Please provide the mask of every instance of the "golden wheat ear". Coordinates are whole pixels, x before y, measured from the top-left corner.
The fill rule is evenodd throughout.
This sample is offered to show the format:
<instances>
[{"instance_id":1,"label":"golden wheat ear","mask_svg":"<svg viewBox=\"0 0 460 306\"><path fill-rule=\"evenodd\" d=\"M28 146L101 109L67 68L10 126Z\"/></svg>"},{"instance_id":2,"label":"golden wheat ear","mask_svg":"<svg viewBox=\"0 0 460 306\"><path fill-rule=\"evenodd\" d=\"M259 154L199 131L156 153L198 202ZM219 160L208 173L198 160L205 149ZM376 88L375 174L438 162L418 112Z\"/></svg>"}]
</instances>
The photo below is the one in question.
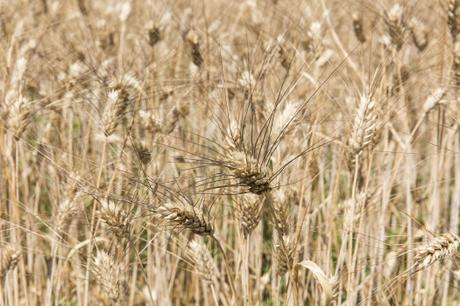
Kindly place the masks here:
<instances>
[{"instance_id":1,"label":"golden wheat ear","mask_svg":"<svg viewBox=\"0 0 460 306\"><path fill-rule=\"evenodd\" d=\"M449 30L452 38L454 41L458 41L458 38L457 38L460 33L460 0L447 0L448 7L447 10L448 22L447 20Z\"/></svg>"},{"instance_id":2,"label":"golden wheat ear","mask_svg":"<svg viewBox=\"0 0 460 306\"><path fill-rule=\"evenodd\" d=\"M121 301L125 298L127 288L122 270L122 264L116 260L113 256L109 254L104 251L98 251L96 255L93 258L93 263L91 266L92 272L95 277L96 281L98 285L107 295L113 302L117 303Z\"/></svg>"},{"instance_id":3,"label":"golden wheat ear","mask_svg":"<svg viewBox=\"0 0 460 306\"><path fill-rule=\"evenodd\" d=\"M426 28L424 24L415 17L413 17L409 22L409 27L413 44L415 45L419 52L423 52L426 48L428 46L429 40L428 33Z\"/></svg>"},{"instance_id":4,"label":"golden wheat ear","mask_svg":"<svg viewBox=\"0 0 460 306\"><path fill-rule=\"evenodd\" d=\"M447 258L452 257L457 251L460 244L460 238L456 234L450 233L445 233L436 237L427 244L419 247L415 249L415 261L414 268L417 270L424 269L431 265L437 261Z\"/></svg>"},{"instance_id":5,"label":"golden wheat ear","mask_svg":"<svg viewBox=\"0 0 460 306\"><path fill-rule=\"evenodd\" d=\"M166 223L168 227L178 230L188 230L195 234L203 236L212 236L214 232L214 228L209 217L208 213L198 208L195 208L189 205L178 202L168 202L155 209L155 216Z\"/></svg>"},{"instance_id":6,"label":"golden wheat ear","mask_svg":"<svg viewBox=\"0 0 460 306\"><path fill-rule=\"evenodd\" d=\"M405 37L405 27L404 22L403 9L399 3L395 3L387 13L386 19L387 31L391 41L392 46L398 51L401 50L404 43Z\"/></svg>"},{"instance_id":7,"label":"golden wheat ear","mask_svg":"<svg viewBox=\"0 0 460 306\"><path fill-rule=\"evenodd\" d=\"M244 194L236 198L236 216L240 223L240 226L245 236L249 236L259 223L261 218L261 214L264 202L260 197L254 194Z\"/></svg>"},{"instance_id":8,"label":"golden wheat ear","mask_svg":"<svg viewBox=\"0 0 460 306\"><path fill-rule=\"evenodd\" d=\"M6 244L8 245L0 246L0 280L3 280L7 273L15 268L17 265L21 255L21 252L15 247L11 244Z\"/></svg>"},{"instance_id":9,"label":"golden wheat ear","mask_svg":"<svg viewBox=\"0 0 460 306\"><path fill-rule=\"evenodd\" d=\"M356 114L353 123L352 129L348 141L348 145L351 150L349 164L353 165L356 158L361 155L363 151L374 143L377 130L377 126L378 120L375 101L365 94L360 97L359 103L356 110Z\"/></svg>"},{"instance_id":10,"label":"golden wheat ear","mask_svg":"<svg viewBox=\"0 0 460 306\"><path fill-rule=\"evenodd\" d=\"M207 282L212 282L219 274L216 264L208 248L201 239L195 238L188 243L185 253L186 257L194 266L199 275Z\"/></svg>"}]
</instances>

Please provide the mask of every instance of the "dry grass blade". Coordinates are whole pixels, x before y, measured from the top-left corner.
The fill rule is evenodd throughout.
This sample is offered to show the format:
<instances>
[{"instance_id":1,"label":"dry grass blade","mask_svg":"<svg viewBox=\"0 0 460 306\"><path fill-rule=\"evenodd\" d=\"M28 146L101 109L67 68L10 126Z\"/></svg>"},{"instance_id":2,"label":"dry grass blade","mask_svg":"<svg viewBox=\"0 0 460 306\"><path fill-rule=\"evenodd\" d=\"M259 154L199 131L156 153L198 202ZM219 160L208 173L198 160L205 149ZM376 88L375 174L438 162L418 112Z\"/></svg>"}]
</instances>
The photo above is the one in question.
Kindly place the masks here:
<instances>
[{"instance_id":1,"label":"dry grass blade","mask_svg":"<svg viewBox=\"0 0 460 306\"><path fill-rule=\"evenodd\" d=\"M310 271L314 276L319 283L322 289L325 294L327 300L329 301L335 297L337 293L337 279L334 277L328 277L318 265L312 261L308 260L304 260L300 262L299 261L298 265L303 267Z\"/></svg>"}]
</instances>

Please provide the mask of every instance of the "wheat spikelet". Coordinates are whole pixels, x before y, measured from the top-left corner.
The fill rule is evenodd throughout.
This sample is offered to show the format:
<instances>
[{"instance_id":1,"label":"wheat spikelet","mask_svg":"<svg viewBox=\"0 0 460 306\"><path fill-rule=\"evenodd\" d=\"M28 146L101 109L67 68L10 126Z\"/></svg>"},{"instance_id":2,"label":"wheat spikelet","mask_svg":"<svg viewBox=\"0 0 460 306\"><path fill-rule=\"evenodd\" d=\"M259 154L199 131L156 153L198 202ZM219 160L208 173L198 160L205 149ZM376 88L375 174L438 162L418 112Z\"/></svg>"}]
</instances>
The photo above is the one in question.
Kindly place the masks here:
<instances>
[{"instance_id":1,"label":"wheat spikelet","mask_svg":"<svg viewBox=\"0 0 460 306\"><path fill-rule=\"evenodd\" d=\"M144 142L139 142L135 144L134 149L142 164L146 165L147 164L151 161L152 157L150 150L149 150Z\"/></svg>"},{"instance_id":2,"label":"wheat spikelet","mask_svg":"<svg viewBox=\"0 0 460 306\"><path fill-rule=\"evenodd\" d=\"M96 255L93 259L92 269L92 273L94 274L96 282L98 285L107 295L112 301L117 302L124 298L126 287L123 277L121 265L120 263L115 261L113 257L104 251L98 251Z\"/></svg>"},{"instance_id":3,"label":"wheat spikelet","mask_svg":"<svg viewBox=\"0 0 460 306\"><path fill-rule=\"evenodd\" d=\"M201 54L200 47L199 38L198 34L194 31L190 30L186 33L185 38L190 47L191 56L193 64L194 64L198 67L200 67L201 66L203 62L203 58Z\"/></svg>"},{"instance_id":4,"label":"wheat spikelet","mask_svg":"<svg viewBox=\"0 0 460 306\"><path fill-rule=\"evenodd\" d=\"M274 245L275 257L279 264L278 271L279 274L283 274L292 269L297 256L297 252L295 244L292 239L288 236L281 236L278 243Z\"/></svg>"},{"instance_id":5,"label":"wheat spikelet","mask_svg":"<svg viewBox=\"0 0 460 306\"><path fill-rule=\"evenodd\" d=\"M154 25L153 22L152 23L147 25L148 37L148 42L151 47L154 47L157 43L161 41L162 37L161 33L160 28Z\"/></svg>"},{"instance_id":6,"label":"wheat spikelet","mask_svg":"<svg viewBox=\"0 0 460 306\"><path fill-rule=\"evenodd\" d=\"M56 226L57 232L65 232L71 220L78 212L78 201L81 197L79 194L78 196L68 197L64 198L59 204L56 220Z\"/></svg>"},{"instance_id":7,"label":"wheat spikelet","mask_svg":"<svg viewBox=\"0 0 460 306\"><path fill-rule=\"evenodd\" d=\"M6 100L6 110L4 110L2 116L6 120L6 125L12 132L15 138L19 139L23 133L30 121L32 114L33 110L30 101L25 97L21 94L17 95L19 96L13 97L9 96Z\"/></svg>"},{"instance_id":8,"label":"wheat spikelet","mask_svg":"<svg viewBox=\"0 0 460 306\"><path fill-rule=\"evenodd\" d=\"M175 128L177 124L181 118L185 118L189 113L190 112L189 105L184 103L175 106L171 111L165 123L165 125L163 129L163 133L168 134L170 134Z\"/></svg>"},{"instance_id":9,"label":"wheat spikelet","mask_svg":"<svg viewBox=\"0 0 460 306\"><path fill-rule=\"evenodd\" d=\"M377 115L375 109L375 105L374 101L364 94L360 99L353 125L351 134L349 139L348 144L352 152L352 159L360 155L363 151L363 150L374 142L376 134L377 122Z\"/></svg>"},{"instance_id":10,"label":"wheat spikelet","mask_svg":"<svg viewBox=\"0 0 460 306\"><path fill-rule=\"evenodd\" d=\"M280 237L287 235L289 232L289 210L290 204L289 206L288 196L284 190L279 189L271 193L272 195L273 220L274 225L277 232Z\"/></svg>"},{"instance_id":11,"label":"wheat spikelet","mask_svg":"<svg viewBox=\"0 0 460 306\"><path fill-rule=\"evenodd\" d=\"M453 63L452 68L454 76L454 81L456 86L460 86L460 39L454 44L453 49Z\"/></svg>"},{"instance_id":12,"label":"wheat spikelet","mask_svg":"<svg viewBox=\"0 0 460 306\"><path fill-rule=\"evenodd\" d=\"M229 123L224 136L224 140L225 144L230 150L231 151L236 151L240 150L242 145L241 138L240 129L237 122L235 120L231 120Z\"/></svg>"},{"instance_id":13,"label":"wheat spikelet","mask_svg":"<svg viewBox=\"0 0 460 306\"><path fill-rule=\"evenodd\" d=\"M451 36L455 43L459 41L458 35L460 34L460 0L448 0L448 10L447 14L448 18L448 27L450 31Z\"/></svg>"},{"instance_id":14,"label":"wheat spikelet","mask_svg":"<svg viewBox=\"0 0 460 306\"><path fill-rule=\"evenodd\" d=\"M369 199L368 193L361 191L353 197L348 198L339 204L339 208L344 209L344 227L349 228L353 223L358 221L361 216L361 212L364 207Z\"/></svg>"},{"instance_id":15,"label":"wheat spikelet","mask_svg":"<svg viewBox=\"0 0 460 306\"><path fill-rule=\"evenodd\" d=\"M306 40L301 43L305 51L311 55L315 60L321 57L324 52L325 47L323 42L324 36L323 30L320 22L316 21L311 23L308 33L307 31L307 36Z\"/></svg>"},{"instance_id":16,"label":"wheat spikelet","mask_svg":"<svg viewBox=\"0 0 460 306\"><path fill-rule=\"evenodd\" d=\"M355 13L354 12L352 16L353 24L353 28L355 36L361 44L366 42L366 38L364 34L363 23L362 15Z\"/></svg>"},{"instance_id":17,"label":"wheat spikelet","mask_svg":"<svg viewBox=\"0 0 460 306\"><path fill-rule=\"evenodd\" d=\"M403 14L403 10L400 4L396 3L390 10L387 14L386 22L388 34L390 37L392 45L394 46L396 50L400 50L402 48L404 41L404 27Z\"/></svg>"},{"instance_id":18,"label":"wheat spikelet","mask_svg":"<svg viewBox=\"0 0 460 306\"><path fill-rule=\"evenodd\" d=\"M128 100L127 93L122 89L115 89L109 91L107 95L107 101L102 120L103 124L104 133L107 137L113 134L116 128L122 119L128 105Z\"/></svg>"},{"instance_id":19,"label":"wheat spikelet","mask_svg":"<svg viewBox=\"0 0 460 306\"><path fill-rule=\"evenodd\" d=\"M102 201L99 209L99 213L100 217L104 223L108 226L109 230L117 237L121 239L124 238L129 238L130 232L131 216L130 212L126 211L122 205L113 201L109 200Z\"/></svg>"},{"instance_id":20,"label":"wheat spikelet","mask_svg":"<svg viewBox=\"0 0 460 306\"><path fill-rule=\"evenodd\" d=\"M423 269L429 266L435 262L444 258L452 256L457 250L460 244L460 238L456 235L452 233L445 233L437 237L436 237L428 244L415 249L415 266L416 270Z\"/></svg>"},{"instance_id":21,"label":"wheat spikelet","mask_svg":"<svg viewBox=\"0 0 460 306\"><path fill-rule=\"evenodd\" d=\"M440 103L446 92L447 91L443 88L439 88L435 90L434 90L431 95L429 95L425 102L423 106L423 110L424 114L427 114L429 112Z\"/></svg>"},{"instance_id":22,"label":"wheat spikelet","mask_svg":"<svg viewBox=\"0 0 460 306\"><path fill-rule=\"evenodd\" d=\"M57 211L56 224L56 228L58 233L64 233L68 228L70 222L73 217L78 214L79 210L78 203L84 199L84 195L79 189L78 182L80 177L75 176L67 186L64 195L65 195L62 201L60 201Z\"/></svg>"},{"instance_id":23,"label":"wheat spikelet","mask_svg":"<svg viewBox=\"0 0 460 306\"><path fill-rule=\"evenodd\" d=\"M25 53L30 49L34 48L34 42L29 42L29 45L25 45L20 51L22 56L19 56L16 61L10 77L10 83L5 98L4 103L1 104L1 111L3 120L6 122L6 126L11 129L13 134L16 139L20 138L28 124L33 111L29 99L22 94L23 80L29 63L28 58Z\"/></svg>"},{"instance_id":24,"label":"wheat spikelet","mask_svg":"<svg viewBox=\"0 0 460 306\"><path fill-rule=\"evenodd\" d=\"M267 191L271 189L269 180L269 176L267 170L261 169L257 163L256 159L240 151L233 151L231 155L231 159L226 163L227 168L229 168L233 174L239 181L242 186L248 187L250 192L260 195Z\"/></svg>"},{"instance_id":25,"label":"wheat spikelet","mask_svg":"<svg viewBox=\"0 0 460 306\"><path fill-rule=\"evenodd\" d=\"M6 275L8 271L12 270L17 266L19 259L22 253L13 246L14 245L8 244L1 247L0 248L0 279L3 279Z\"/></svg>"},{"instance_id":26,"label":"wheat spikelet","mask_svg":"<svg viewBox=\"0 0 460 306\"><path fill-rule=\"evenodd\" d=\"M163 125L151 111L147 111L139 110L138 115L139 113L140 122L143 128L149 131L153 134L157 133L161 133L163 130L162 125L163 127Z\"/></svg>"},{"instance_id":27,"label":"wheat spikelet","mask_svg":"<svg viewBox=\"0 0 460 306\"><path fill-rule=\"evenodd\" d=\"M424 51L428 45L428 34L423 24L418 20L415 17L410 20L409 24L409 28L411 33L412 40L414 44L420 52Z\"/></svg>"},{"instance_id":28,"label":"wheat spikelet","mask_svg":"<svg viewBox=\"0 0 460 306\"><path fill-rule=\"evenodd\" d=\"M263 206L263 200L258 196L254 194L244 194L236 199L236 215L240 223L241 228L245 236L249 236L259 223L261 218L261 214Z\"/></svg>"},{"instance_id":29,"label":"wheat spikelet","mask_svg":"<svg viewBox=\"0 0 460 306\"><path fill-rule=\"evenodd\" d=\"M195 234L203 236L209 235L213 235L214 229L210 221L207 213L201 209L195 208L187 204L169 202L161 206L155 210L155 213L158 218L166 222L167 225L179 231L186 229Z\"/></svg>"},{"instance_id":30,"label":"wheat spikelet","mask_svg":"<svg viewBox=\"0 0 460 306\"><path fill-rule=\"evenodd\" d=\"M215 262L211 254L205 244L200 240L194 238L187 246L185 254L187 258L194 266L197 272L205 281L212 282L213 278L218 275L218 270Z\"/></svg>"}]
</instances>

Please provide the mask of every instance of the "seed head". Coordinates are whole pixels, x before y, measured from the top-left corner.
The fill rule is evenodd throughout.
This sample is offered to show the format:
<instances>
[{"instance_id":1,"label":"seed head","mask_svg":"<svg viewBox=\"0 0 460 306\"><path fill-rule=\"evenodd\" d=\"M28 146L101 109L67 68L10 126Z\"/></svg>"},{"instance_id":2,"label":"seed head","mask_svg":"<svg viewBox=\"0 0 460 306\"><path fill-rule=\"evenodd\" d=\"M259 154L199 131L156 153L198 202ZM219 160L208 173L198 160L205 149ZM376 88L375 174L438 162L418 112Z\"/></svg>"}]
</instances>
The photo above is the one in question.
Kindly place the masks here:
<instances>
[{"instance_id":1,"label":"seed head","mask_svg":"<svg viewBox=\"0 0 460 306\"><path fill-rule=\"evenodd\" d=\"M169 202L156 209L156 216L160 219L166 222L167 225L177 230L182 230L186 229L195 234L203 236L212 235L214 231L213 226L210 221L207 213L201 209L195 208L188 204L176 203Z\"/></svg>"},{"instance_id":2,"label":"seed head","mask_svg":"<svg viewBox=\"0 0 460 306\"><path fill-rule=\"evenodd\" d=\"M446 233L434 238L431 242L426 245L420 247L415 250L415 269L423 269L429 266L435 262L442 259L453 255L457 250L460 244L460 238L456 235L452 233Z\"/></svg>"}]
</instances>

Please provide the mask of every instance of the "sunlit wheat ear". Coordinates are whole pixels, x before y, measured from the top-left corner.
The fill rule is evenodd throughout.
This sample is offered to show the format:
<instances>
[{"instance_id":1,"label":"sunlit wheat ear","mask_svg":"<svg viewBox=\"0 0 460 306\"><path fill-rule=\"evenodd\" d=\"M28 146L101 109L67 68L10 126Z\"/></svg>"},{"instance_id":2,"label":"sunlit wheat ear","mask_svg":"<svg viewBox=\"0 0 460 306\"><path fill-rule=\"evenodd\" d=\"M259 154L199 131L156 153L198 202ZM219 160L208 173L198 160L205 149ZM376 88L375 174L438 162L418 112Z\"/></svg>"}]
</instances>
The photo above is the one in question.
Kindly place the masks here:
<instances>
[{"instance_id":1,"label":"sunlit wheat ear","mask_svg":"<svg viewBox=\"0 0 460 306\"><path fill-rule=\"evenodd\" d=\"M278 46L277 51L278 49L278 56L282 67L288 72L292 63L292 59L293 55L291 51L288 47L289 47L284 36L282 35L281 35L276 38L276 41Z\"/></svg>"},{"instance_id":2,"label":"sunlit wheat ear","mask_svg":"<svg viewBox=\"0 0 460 306\"><path fill-rule=\"evenodd\" d=\"M11 244L6 244L8 245L0 246L0 280L2 280L10 270L13 270L17 265L21 255L21 252Z\"/></svg>"},{"instance_id":3,"label":"sunlit wheat ear","mask_svg":"<svg viewBox=\"0 0 460 306\"><path fill-rule=\"evenodd\" d=\"M229 149L231 151L236 151L241 150L242 143L241 140L240 127L239 129L238 124L235 120L231 120L227 128L226 132L224 136L224 140L226 145Z\"/></svg>"},{"instance_id":4,"label":"sunlit wheat ear","mask_svg":"<svg viewBox=\"0 0 460 306\"><path fill-rule=\"evenodd\" d=\"M299 101L288 100L283 103L283 107L279 109L278 113L275 117L273 122L272 130L274 134L284 133L282 134L287 135L293 131L294 131L297 126L304 121L305 116L304 115L305 111L299 114L299 110L301 106L301 102ZM271 110L266 110L266 117L269 117ZM289 122L289 125L286 124Z\"/></svg>"},{"instance_id":5,"label":"sunlit wheat ear","mask_svg":"<svg viewBox=\"0 0 460 306\"><path fill-rule=\"evenodd\" d=\"M104 251L98 251L96 255L93 259L93 263L91 266L93 274L98 285L107 295L113 302L118 302L124 298L126 291L126 284L124 280L123 272L120 263L116 261L113 257Z\"/></svg>"},{"instance_id":6,"label":"sunlit wheat ear","mask_svg":"<svg viewBox=\"0 0 460 306\"><path fill-rule=\"evenodd\" d=\"M458 36L460 33L460 0L447 0L448 2L448 9L447 13L448 19L448 26L451 36L455 43L459 41L459 37Z\"/></svg>"},{"instance_id":7,"label":"sunlit wheat ear","mask_svg":"<svg viewBox=\"0 0 460 306\"><path fill-rule=\"evenodd\" d=\"M373 144L375 139L376 134L377 122L377 113L375 107L375 102L367 96L361 96L354 120L352 130L350 136L348 140L348 145L351 150L351 161L355 161L353 160L362 153L364 149Z\"/></svg>"},{"instance_id":8,"label":"sunlit wheat ear","mask_svg":"<svg viewBox=\"0 0 460 306\"><path fill-rule=\"evenodd\" d=\"M78 175L75 175L67 185L65 190L63 199L61 200L57 209L56 224L56 228L58 235L66 232L72 219L78 214L79 210L79 205L84 201L85 197L83 192L81 192L78 183L80 179Z\"/></svg>"},{"instance_id":9,"label":"sunlit wheat ear","mask_svg":"<svg viewBox=\"0 0 460 306\"><path fill-rule=\"evenodd\" d=\"M16 139L20 138L31 119L33 111L31 101L22 94L24 81L23 80L29 63L28 59L29 57L28 52L36 47L36 41L31 40L20 49L18 57L11 72L10 81L7 88L3 88L6 92L3 103L0 104L1 117L13 134Z\"/></svg>"},{"instance_id":10,"label":"sunlit wheat ear","mask_svg":"<svg viewBox=\"0 0 460 306\"><path fill-rule=\"evenodd\" d=\"M357 39L360 43L362 43L366 42L366 38L364 33L363 24L363 20L362 15L361 15L357 13L353 13L352 16L353 23L353 27L354 33Z\"/></svg>"},{"instance_id":11,"label":"sunlit wheat ear","mask_svg":"<svg viewBox=\"0 0 460 306\"><path fill-rule=\"evenodd\" d=\"M396 3L389 11L387 14L386 22L388 34L391 40L392 44L396 50L400 50L402 48L404 41L404 26L403 13L403 9L399 3Z\"/></svg>"},{"instance_id":12,"label":"sunlit wheat ear","mask_svg":"<svg viewBox=\"0 0 460 306\"><path fill-rule=\"evenodd\" d=\"M354 223L358 221L360 217L362 217L361 211L365 206L370 197L367 193L363 191L357 194L356 194L354 198L352 197L345 200L339 204L339 208L342 208L344 211L344 228L348 228Z\"/></svg>"},{"instance_id":13,"label":"sunlit wheat ear","mask_svg":"<svg viewBox=\"0 0 460 306\"><path fill-rule=\"evenodd\" d=\"M271 200L273 212L272 215L274 226L279 236L282 237L289 233L289 214L290 206L288 194L286 194L286 191L282 189L280 189L271 192Z\"/></svg>"},{"instance_id":14,"label":"sunlit wheat ear","mask_svg":"<svg viewBox=\"0 0 460 306\"><path fill-rule=\"evenodd\" d=\"M130 234L132 214L123 207L122 203L118 203L114 201L110 200L105 200L100 202L99 215L101 219L107 226L110 231L119 239L126 238L128 239Z\"/></svg>"},{"instance_id":15,"label":"sunlit wheat ear","mask_svg":"<svg viewBox=\"0 0 460 306\"><path fill-rule=\"evenodd\" d=\"M435 262L442 259L452 256L457 250L460 244L460 238L456 235L452 233L445 233L437 237L436 237L426 245L419 247L414 250L415 254L415 263L414 267L416 270L423 269L431 265Z\"/></svg>"},{"instance_id":16,"label":"sunlit wheat ear","mask_svg":"<svg viewBox=\"0 0 460 306\"><path fill-rule=\"evenodd\" d=\"M12 130L16 138L20 138L29 123L31 119L33 110L32 106L28 100L24 97L21 94L16 101L12 106L10 112L10 116L8 121L8 125Z\"/></svg>"},{"instance_id":17,"label":"sunlit wheat ear","mask_svg":"<svg viewBox=\"0 0 460 306\"><path fill-rule=\"evenodd\" d=\"M398 261L398 252L396 251L392 251L387 254L386 254L383 267L382 268L382 273L384 277L389 278L390 278L394 271L397 267Z\"/></svg>"},{"instance_id":18,"label":"sunlit wheat ear","mask_svg":"<svg viewBox=\"0 0 460 306\"><path fill-rule=\"evenodd\" d=\"M219 272L217 268L216 264L212 256L207 247L202 240L198 239L193 239L187 246L185 255L187 260L192 263L196 271L200 276L204 280L210 282L217 276Z\"/></svg>"},{"instance_id":19,"label":"sunlit wheat ear","mask_svg":"<svg viewBox=\"0 0 460 306\"><path fill-rule=\"evenodd\" d=\"M414 17L409 22L409 27L413 43L420 52L424 51L428 45L429 42L428 37L428 33L423 23L418 20L418 19Z\"/></svg>"},{"instance_id":20,"label":"sunlit wheat ear","mask_svg":"<svg viewBox=\"0 0 460 306\"><path fill-rule=\"evenodd\" d=\"M324 52L325 48L323 42L324 37L322 29L321 23L317 21L313 21L310 25L309 31L307 32L306 39L302 42L302 46L307 53L312 56L315 60L319 58Z\"/></svg>"},{"instance_id":21,"label":"sunlit wheat ear","mask_svg":"<svg viewBox=\"0 0 460 306\"><path fill-rule=\"evenodd\" d=\"M256 228L259 223L261 218L261 214L264 202L260 196L253 194L243 194L236 199L236 215L243 233L246 237L250 235L252 231Z\"/></svg>"},{"instance_id":22,"label":"sunlit wheat ear","mask_svg":"<svg viewBox=\"0 0 460 306\"><path fill-rule=\"evenodd\" d=\"M447 91L443 88L438 88L431 93L425 101L425 102L423 106L423 111L424 115L425 115L438 105L442 100L446 92Z\"/></svg>"},{"instance_id":23,"label":"sunlit wheat ear","mask_svg":"<svg viewBox=\"0 0 460 306\"><path fill-rule=\"evenodd\" d=\"M114 88L108 92L107 97L106 105L104 111L102 120L103 124L104 134L109 137L115 130L118 125L121 121L128 106L128 98L127 93L124 89Z\"/></svg>"},{"instance_id":24,"label":"sunlit wheat ear","mask_svg":"<svg viewBox=\"0 0 460 306\"><path fill-rule=\"evenodd\" d=\"M69 224L73 217L77 215L79 211L79 201L83 200L83 194L76 194L76 195L64 198L59 204L58 211L56 219L56 229L58 233L66 232L68 228Z\"/></svg>"},{"instance_id":25,"label":"sunlit wheat ear","mask_svg":"<svg viewBox=\"0 0 460 306\"><path fill-rule=\"evenodd\" d=\"M195 234L203 236L213 235L214 231L214 227L209 219L208 213L199 208L195 208L187 204L168 202L155 209L155 213L156 217L165 222L171 229L180 231L183 230L188 230Z\"/></svg>"},{"instance_id":26,"label":"sunlit wheat ear","mask_svg":"<svg viewBox=\"0 0 460 306\"><path fill-rule=\"evenodd\" d=\"M139 92L142 90L140 82L130 74L126 74L119 78L115 78L110 81L108 85L104 110L102 118L103 130L106 136L113 134L116 128L122 121L132 98L135 92Z\"/></svg>"},{"instance_id":27,"label":"sunlit wheat ear","mask_svg":"<svg viewBox=\"0 0 460 306\"><path fill-rule=\"evenodd\" d=\"M241 151L233 151L230 158L225 165L232 173L237 180L238 180L240 185L248 188L250 192L259 195L270 190L270 177L268 169L264 167L259 166L256 159Z\"/></svg>"}]
</instances>

